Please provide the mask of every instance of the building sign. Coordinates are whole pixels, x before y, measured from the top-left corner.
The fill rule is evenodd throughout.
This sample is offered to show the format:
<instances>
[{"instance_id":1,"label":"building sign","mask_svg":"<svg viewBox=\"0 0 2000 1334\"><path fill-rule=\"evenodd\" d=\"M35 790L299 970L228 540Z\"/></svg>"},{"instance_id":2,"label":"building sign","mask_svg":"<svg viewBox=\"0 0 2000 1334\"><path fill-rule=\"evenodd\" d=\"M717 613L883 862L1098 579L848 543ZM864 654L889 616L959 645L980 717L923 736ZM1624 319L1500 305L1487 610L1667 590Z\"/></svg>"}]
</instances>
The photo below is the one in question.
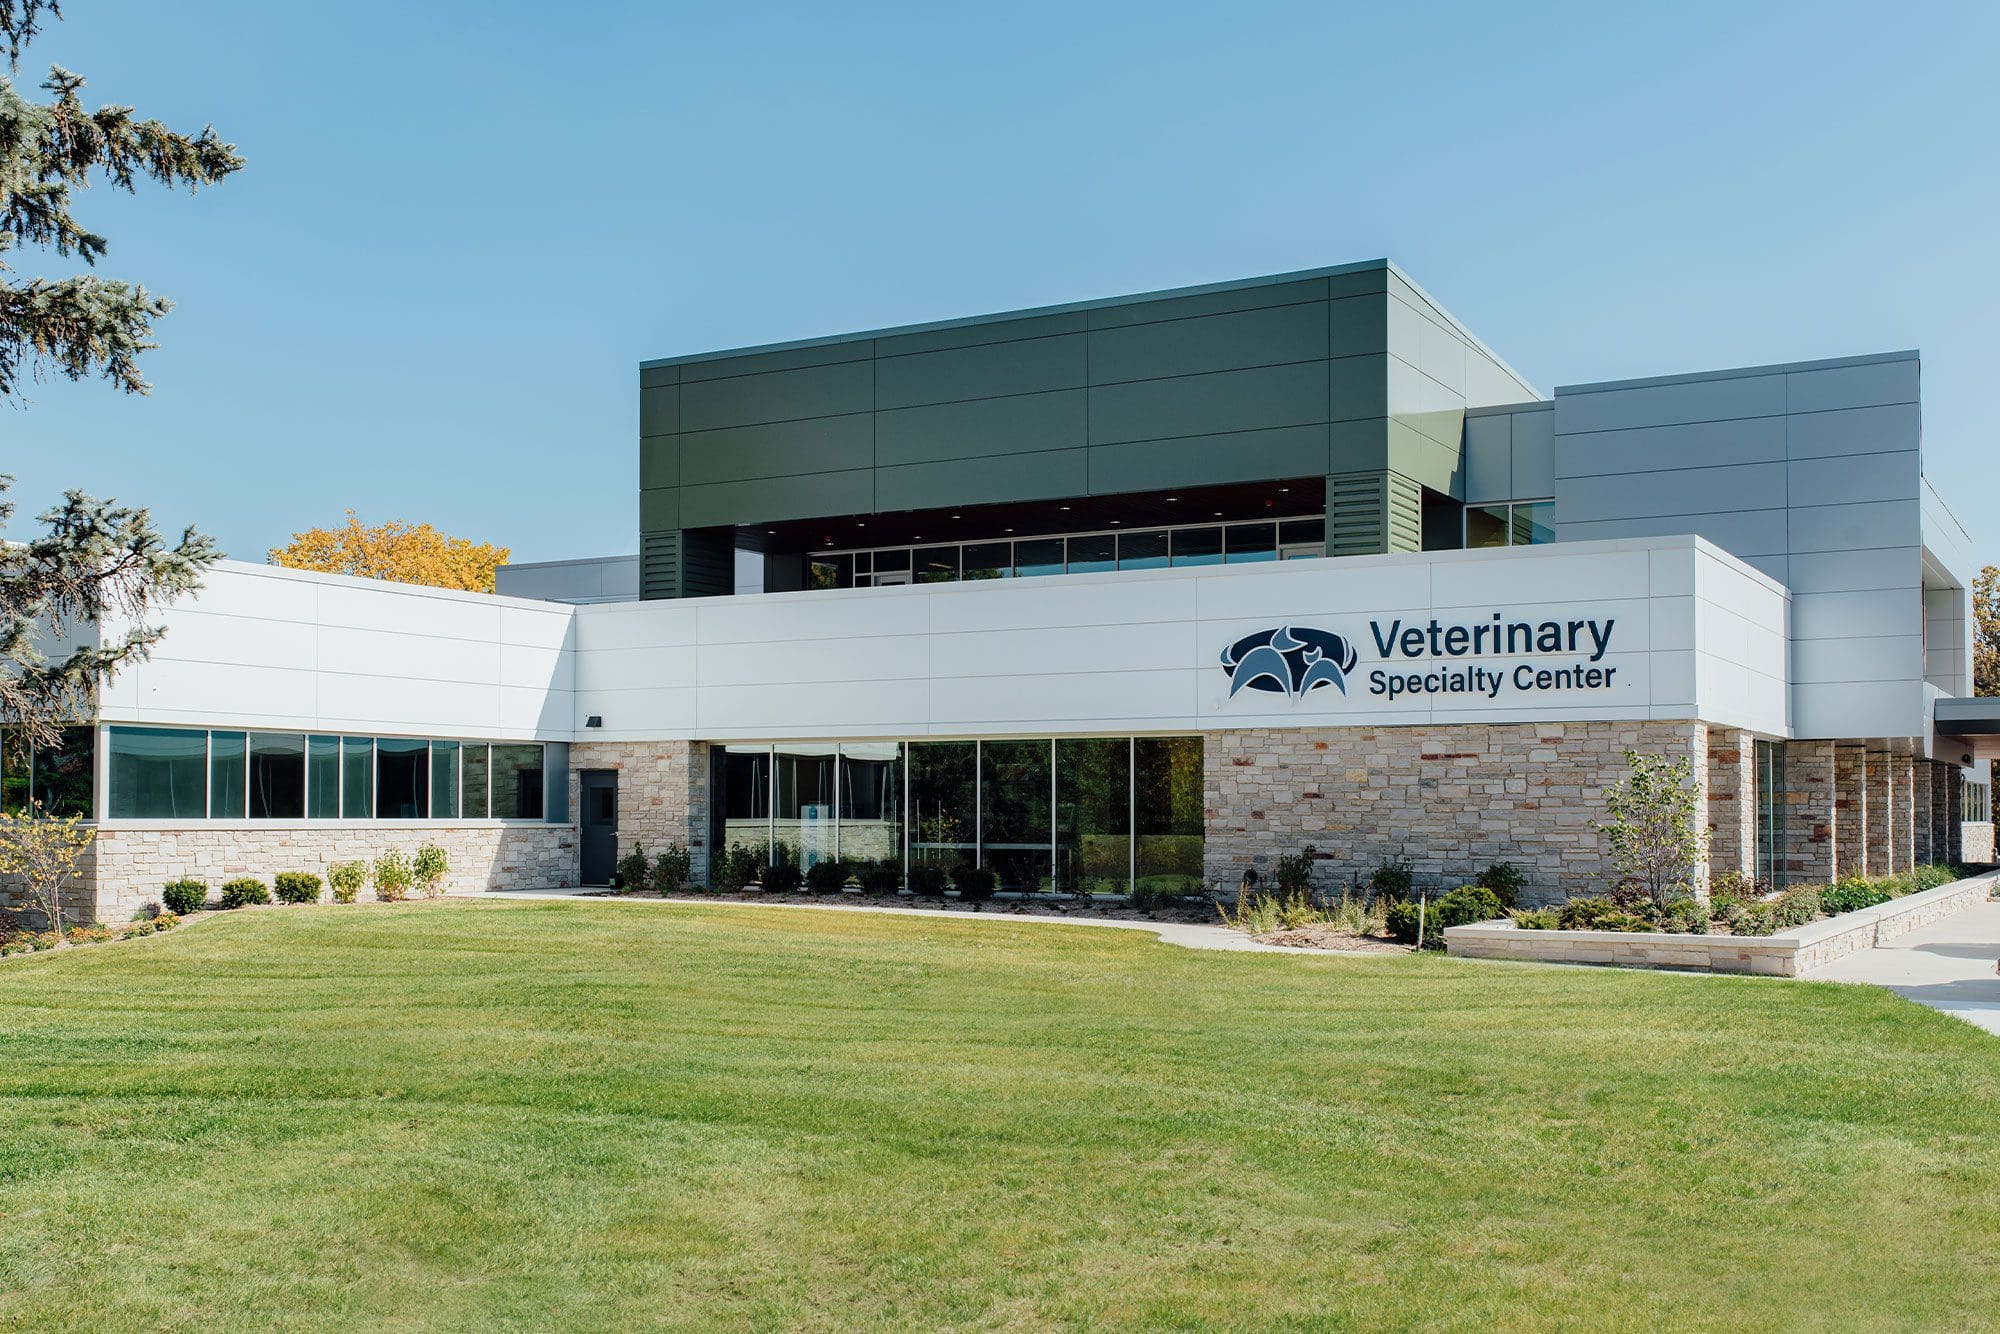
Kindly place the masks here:
<instances>
[{"instance_id":1,"label":"building sign","mask_svg":"<svg viewBox=\"0 0 2000 1334\"><path fill-rule=\"evenodd\" d=\"M1356 682L1367 694L1392 701L1421 696L1474 695L1496 700L1506 693L1611 689L1619 667L1600 664L1612 647L1615 617L1556 620L1508 619L1496 610L1488 621L1371 621L1366 642L1383 665L1371 668ZM1288 624L1242 636L1222 650L1221 664L1230 681L1230 697L1244 689L1283 694L1294 703L1316 690L1331 686L1345 696L1360 665L1360 651L1345 636L1326 630Z\"/></svg>"}]
</instances>

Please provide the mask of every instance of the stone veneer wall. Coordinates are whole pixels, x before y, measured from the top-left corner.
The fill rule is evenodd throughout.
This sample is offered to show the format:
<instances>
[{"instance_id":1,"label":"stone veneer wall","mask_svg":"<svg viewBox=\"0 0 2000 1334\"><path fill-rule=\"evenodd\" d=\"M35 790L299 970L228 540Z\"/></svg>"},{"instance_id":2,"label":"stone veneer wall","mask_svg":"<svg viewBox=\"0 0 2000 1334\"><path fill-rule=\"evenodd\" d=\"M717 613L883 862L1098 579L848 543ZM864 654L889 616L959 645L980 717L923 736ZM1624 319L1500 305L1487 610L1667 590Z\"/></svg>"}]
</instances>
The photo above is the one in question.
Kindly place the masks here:
<instances>
[{"instance_id":1,"label":"stone veneer wall","mask_svg":"<svg viewBox=\"0 0 2000 1334\"><path fill-rule=\"evenodd\" d=\"M612 770L618 772L618 856L628 855L636 845L644 845L650 854L664 849L671 842L679 842L691 852L693 884L706 884L709 876L710 747L707 743L679 741L573 742L570 747L571 810L580 812L580 775L583 770Z\"/></svg>"},{"instance_id":2,"label":"stone veneer wall","mask_svg":"<svg viewBox=\"0 0 2000 1334\"><path fill-rule=\"evenodd\" d=\"M1708 727L1708 826L1711 834L1710 873L1715 876L1727 871L1755 874L1757 798L1754 736L1739 729Z\"/></svg>"},{"instance_id":3,"label":"stone veneer wall","mask_svg":"<svg viewBox=\"0 0 2000 1334\"><path fill-rule=\"evenodd\" d=\"M1915 760L1912 772L1912 796L1913 830L1912 853L1914 864L1925 865L1937 860L1934 852L1932 811L1933 807L1932 763L1925 760Z\"/></svg>"},{"instance_id":4,"label":"stone veneer wall","mask_svg":"<svg viewBox=\"0 0 2000 1334\"><path fill-rule=\"evenodd\" d=\"M1870 823L1865 746L1838 743L1835 747L1835 783L1834 796L1835 854L1832 878L1863 874L1866 863Z\"/></svg>"},{"instance_id":5,"label":"stone veneer wall","mask_svg":"<svg viewBox=\"0 0 2000 1334\"><path fill-rule=\"evenodd\" d=\"M97 890L95 878L96 848L94 842L79 859L74 880L59 894L66 922L74 923L101 920L97 910ZM0 874L0 912L19 920L22 926L44 927L39 911L29 906L18 878Z\"/></svg>"},{"instance_id":6,"label":"stone veneer wall","mask_svg":"<svg viewBox=\"0 0 2000 1334\"><path fill-rule=\"evenodd\" d=\"M1835 879L1839 812L1835 805L1836 779L1836 749L1832 741L1792 741L1784 747L1785 782L1782 855L1779 859L1785 883L1826 883Z\"/></svg>"},{"instance_id":7,"label":"stone veneer wall","mask_svg":"<svg viewBox=\"0 0 2000 1334\"><path fill-rule=\"evenodd\" d=\"M158 902L161 885L178 878L206 880L213 892L226 879L251 875L269 884L275 872L298 870L325 876L328 864L369 859L393 847L410 854L427 841L446 850L451 868L446 888L514 889L569 886L575 882L575 827L568 825L496 823L464 824L441 821L435 824L240 825L162 829L103 828L97 835L92 918L113 923L128 920L136 910Z\"/></svg>"},{"instance_id":8,"label":"stone veneer wall","mask_svg":"<svg viewBox=\"0 0 2000 1334\"><path fill-rule=\"evenodd\" d=\"M1709 773L1706 726L1696 721L1662 721L1266 729L1210 733L1205 736L1206 876L1211 883L1234 887L1248 868L1268 880L1277 858L1311 842L1318 850L1317 880L1328 889L1364 881L1383 861L1405 856L1413 865L1423 886L1464 884L1493 861L1512 861L1526 873L1525 902L1603 891L1611 874L1593 819L1601 813L1601 790L1626 776L1626 750L1689 756L1704 797Z\"/></svg>"}]
</instances>

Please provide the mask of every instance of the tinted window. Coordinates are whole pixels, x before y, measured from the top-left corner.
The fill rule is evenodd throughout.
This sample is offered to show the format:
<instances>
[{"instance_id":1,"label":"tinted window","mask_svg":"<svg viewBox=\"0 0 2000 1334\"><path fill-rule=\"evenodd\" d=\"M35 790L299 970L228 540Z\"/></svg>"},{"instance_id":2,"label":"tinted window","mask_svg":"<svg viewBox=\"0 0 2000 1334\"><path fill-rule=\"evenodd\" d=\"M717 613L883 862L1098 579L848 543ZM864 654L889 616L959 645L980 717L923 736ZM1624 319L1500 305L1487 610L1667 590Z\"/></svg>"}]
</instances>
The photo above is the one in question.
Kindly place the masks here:
<instances>
[{"instance_id":1,"label":"tinted window","mask_svg":"<svg viewBox=\"0 0 2000 1334\"><path fill-rule=\"evenodd\" d=\"M249 745L249 816L253 819L302 819L305 813L305 736L296 734L252 733Z\"/></svg>"},{"instance_id":2,"label":"tinted window","mask_svg":"<svg viewBox=\"0 0 2000 1334\"><path fill-rule=\"evenodd\" d=\"M114 727L107 729L109 814L114 818L143 819L198 819L206 816L208 792L207 733L197 730Z\"/></svg>"}]
</instances>

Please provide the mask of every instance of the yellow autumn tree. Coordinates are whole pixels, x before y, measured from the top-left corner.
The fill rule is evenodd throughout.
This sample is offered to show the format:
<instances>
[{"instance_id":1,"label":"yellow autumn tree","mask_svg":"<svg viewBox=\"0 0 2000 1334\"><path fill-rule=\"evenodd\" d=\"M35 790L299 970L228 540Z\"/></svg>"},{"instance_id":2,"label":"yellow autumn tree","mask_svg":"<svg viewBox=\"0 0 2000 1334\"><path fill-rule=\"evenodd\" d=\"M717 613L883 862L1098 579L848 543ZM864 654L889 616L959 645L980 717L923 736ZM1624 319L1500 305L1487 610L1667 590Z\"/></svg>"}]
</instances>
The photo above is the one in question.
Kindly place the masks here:
<instances>
[{"instance_id":1,"label":"yellow autumn tree","mask_svg":"<svg viewBox=\"0 0 2000 1334\"><path fill-rule=\"evenodd\" d=\"M396 520L366 526L348 509L344 526L332 529L315 528L293 534L291 543L268 551L269 562L283 567L455 589L492 592L495 584L495 568L507 561L511 549L444 534L428 523L413 525Z\"/></svg>"}]
</instances>

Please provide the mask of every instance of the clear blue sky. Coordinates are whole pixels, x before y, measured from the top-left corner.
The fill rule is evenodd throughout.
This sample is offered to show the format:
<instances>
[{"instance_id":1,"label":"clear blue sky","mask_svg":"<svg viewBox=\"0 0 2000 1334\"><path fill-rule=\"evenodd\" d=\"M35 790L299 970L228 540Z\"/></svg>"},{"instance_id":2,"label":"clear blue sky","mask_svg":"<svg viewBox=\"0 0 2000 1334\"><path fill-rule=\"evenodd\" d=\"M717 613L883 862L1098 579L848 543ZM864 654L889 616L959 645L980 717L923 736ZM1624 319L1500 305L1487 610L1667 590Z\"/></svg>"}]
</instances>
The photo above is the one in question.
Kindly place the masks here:
<instances>
[{"instance_id":1,"label":"clear blue sky","mask_svg":"<svg viewBox=\"0 0 2000 1334\"><path fill-rule=\"evenodd\" d=\"M2000 560L2000 518L1980 512L1999 475L1991 431L2000 362L1996 51L2000 6L1985 4L1007 4L522 4L507 0L301 5L255 0L68 0L73 13L32 49L24 76L56 60L91 77L89 94L193 127L211 120L248 155L247 171L203 196L89 192L82 214L112 240L101 272L138 279L178 301L146 363L154 395L127 399L103 384L43 383L26 410L0 409L0 461L30 511L72 485L152 506L166 524L199 523L243 559L352 505L369 521L401 517L512 546L522 561L632 550L636 544L636 367L640 359L1390 256L1538 386L1913 347L1924 351L1927 466L1991 560ZM19 253L25 271L60 272L59 262Z\"/></svg>"}]
</instances>

